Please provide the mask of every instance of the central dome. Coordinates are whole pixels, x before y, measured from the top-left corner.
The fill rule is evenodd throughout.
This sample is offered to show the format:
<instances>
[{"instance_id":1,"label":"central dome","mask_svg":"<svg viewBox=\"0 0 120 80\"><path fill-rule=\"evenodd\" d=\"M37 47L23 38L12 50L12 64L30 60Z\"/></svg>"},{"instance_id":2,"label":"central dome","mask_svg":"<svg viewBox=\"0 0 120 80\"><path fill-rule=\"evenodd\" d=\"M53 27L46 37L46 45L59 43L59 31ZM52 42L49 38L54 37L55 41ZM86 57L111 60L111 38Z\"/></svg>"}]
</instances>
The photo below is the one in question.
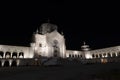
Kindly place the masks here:
<instances>
[{"instance_id":1,"label":"central dome","mask_svg":"<svg viewBox=\"0 0 120 80\"><path fill-rule=\"evenodd\" d=\"M40 30L41 34L44 34L52 32L56 30L57 30L57 26L53 24L49 23L44 23L40 26Z\"/></svg>"}]
</instances>

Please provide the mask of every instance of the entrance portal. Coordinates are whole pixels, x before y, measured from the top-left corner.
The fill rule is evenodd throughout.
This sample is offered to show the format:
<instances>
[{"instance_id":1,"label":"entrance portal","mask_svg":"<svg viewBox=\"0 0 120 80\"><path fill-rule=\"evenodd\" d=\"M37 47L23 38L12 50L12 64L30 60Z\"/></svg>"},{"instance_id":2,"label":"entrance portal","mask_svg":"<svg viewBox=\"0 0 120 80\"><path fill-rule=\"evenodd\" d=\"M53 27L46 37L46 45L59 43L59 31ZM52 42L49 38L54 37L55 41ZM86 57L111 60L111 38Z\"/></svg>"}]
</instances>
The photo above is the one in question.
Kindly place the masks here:
<instances>
[{"instance_id":1,"label":"entrance portal","mask_svg":"<svg viewBox=\"0 0 120 80\"><path fill-rule=\"evenodd\" d=\"M60 55L59 56L60 52L58 45L58 41L56 40L54 40L53 48L54 52L53 50L53 56L55 57L59 57Z\"/></svg>"}]
</instances>

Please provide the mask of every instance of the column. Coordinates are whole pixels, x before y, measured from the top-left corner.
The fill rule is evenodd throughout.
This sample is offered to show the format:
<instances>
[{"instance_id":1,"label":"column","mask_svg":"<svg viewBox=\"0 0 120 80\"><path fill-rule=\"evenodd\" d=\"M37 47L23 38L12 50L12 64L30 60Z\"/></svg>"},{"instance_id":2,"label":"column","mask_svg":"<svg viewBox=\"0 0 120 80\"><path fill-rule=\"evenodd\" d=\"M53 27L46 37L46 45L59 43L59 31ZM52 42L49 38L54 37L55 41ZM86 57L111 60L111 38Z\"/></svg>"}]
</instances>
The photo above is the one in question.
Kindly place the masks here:
<instances>
[{"instance_id":1,"label":"column","mask_svg":"<svg viewBox=\"0 0 120 80\"><path fill-rule=\"evenodd\" d=\"M3 58L5 58L5 53L4 51Z\"/></svg>"},{"instance_id":2,"label":"column","mask_svg":"<svg viewBox=\"0 0 120 80\"><path fill-rule=\"evenodd\" d=\"M4 64L4 60L2 60L1 64L2 63L1 65L3 68Z\"/></svg>"},{"instance_id":3,"label":"column","mask_svg":"<svg viewBox=\"0 0 120 80\"><path fill-rule=\"evenodd\" d=\"M116 58L118 56L117 52L115 52Z\"/></svg>"},{"instance_id":4,"label":"column","mask_svg":"<svg viewBox=\"0 0 120 80\"><path fill-rule=\"evenodd\" d=\"M12 60L9 60L9 66L13 65L12 64Z\"/></svg>"},{"instance_id":5,"label":"column","mask_svg":"<svg viewBox=\"0 0 120 80\"><path fill-rule=\"evenodd\" d=\"M20 60L15 61L17 62L17 66L19 66L20 62Z\"/></svg>"},{"instance_id":6,"label":"column","mask_svg":"<svg viewBox=\"0 0 120 80\"><path fill-rule=\"evenodd\" d=\"M112 53L110 53L110 54L112 58Z\"/></svg>"}]
</instances>

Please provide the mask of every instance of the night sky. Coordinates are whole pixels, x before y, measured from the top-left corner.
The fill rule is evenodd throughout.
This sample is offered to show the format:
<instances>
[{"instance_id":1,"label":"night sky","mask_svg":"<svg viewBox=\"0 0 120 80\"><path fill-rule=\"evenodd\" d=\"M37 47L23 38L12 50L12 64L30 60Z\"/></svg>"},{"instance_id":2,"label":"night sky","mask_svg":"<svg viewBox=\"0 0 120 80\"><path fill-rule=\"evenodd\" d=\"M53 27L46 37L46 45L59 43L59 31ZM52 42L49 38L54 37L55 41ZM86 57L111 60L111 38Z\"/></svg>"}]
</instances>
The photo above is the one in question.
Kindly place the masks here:
<instances>
[{"instance_id":1,"label":"night sky","mask_svg":"<svg viewBox=\"0 0 120 80\"><path fill-rule=\"evenodd\" d=\"M63 0L56 2L58 1L50 1L43 0L45 1L35 2L30 1L26 2L1 2L0 11L0 44L13 45L19 45L28 46L31 41L33 32L35 32L38 27L43 23L47 22L48 18L49 19L51 23L58 25L58 30L61 34L62 30L66 39L66 43L67 49L80 50L80 46L82 45L84 40L89 45L91 49L96 49L100 48L116 46L120 45L120 28L119 30L120 24L119 25L120 21L119 5L115 3L111 2L80 2L64 1Z\"/></svg>"}]
</instances>

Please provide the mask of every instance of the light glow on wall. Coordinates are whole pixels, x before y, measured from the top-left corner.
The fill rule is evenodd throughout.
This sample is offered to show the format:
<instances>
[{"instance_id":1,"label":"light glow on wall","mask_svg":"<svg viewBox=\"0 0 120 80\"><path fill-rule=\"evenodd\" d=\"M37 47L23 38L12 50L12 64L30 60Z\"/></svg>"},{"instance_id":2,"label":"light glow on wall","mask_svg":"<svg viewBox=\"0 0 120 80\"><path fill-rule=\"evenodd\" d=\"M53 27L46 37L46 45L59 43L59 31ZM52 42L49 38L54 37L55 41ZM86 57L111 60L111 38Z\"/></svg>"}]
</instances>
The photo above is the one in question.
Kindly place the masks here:
<instances>
[{"instance_id":1,"label":"light glow on wall","mask_svg":"<svg viewBox=\"0 0 120 80\"><path fill-rule=\"evenodd\" d=\"M87 54L85 55L86 59L91 59L93 57L89 54Z\"/></svg>"},{"instance_id":2,"label":"light glow on wall","mask_svg":"<svg viewBox=\"0 0 120 80\"><path fill-rule=\"evenodd\" d=\"M66 54L66 57L69 57L69 54Z\"/></svg>"}]
</instances>

